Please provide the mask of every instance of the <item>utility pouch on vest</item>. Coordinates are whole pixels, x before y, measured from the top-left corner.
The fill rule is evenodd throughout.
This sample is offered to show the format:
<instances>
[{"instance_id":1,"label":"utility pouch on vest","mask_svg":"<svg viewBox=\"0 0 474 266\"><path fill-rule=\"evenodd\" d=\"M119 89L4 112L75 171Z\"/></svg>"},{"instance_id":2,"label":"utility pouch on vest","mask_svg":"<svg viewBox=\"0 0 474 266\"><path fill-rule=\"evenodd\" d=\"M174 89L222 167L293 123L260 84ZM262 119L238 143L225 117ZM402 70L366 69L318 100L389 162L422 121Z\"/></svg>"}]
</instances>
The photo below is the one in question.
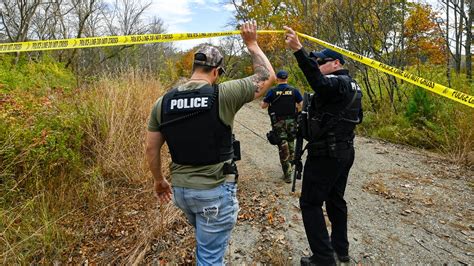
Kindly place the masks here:
<instances>
[{"instance_id":1,"label":"utility pouch on vest","mask_svg":"<svg viewBox=\"0 0 474 266\"><path fill-rule=\"evenodd\" d=\"M328 156L332 158L336 158L337 156L336 139L336 138L334 134L335 133L329 132L326 139L328 151Z\"/></svg>"},{"instance_id":2,"label":"utility pouch on vest","mask_svg":"<svg viewBox=\"0 0 474 266\"><path fill-rule=\"evenodd\" d=\"M233 160L231 161L233 162L225 162L223 166L223 175L226 176L226 180L232 182L237 182L238 176L239 176L237 166Z\"/></svg>"},{"instance_id":3,"label":"utility pouch on vest","mask_svg":"<svg viewBox=\"0 0 474 266\"><path fill-rule=\"evenodd\" d=\"M311 139L315 139L319 138L322 134L321 135L322 130L321 125L321 119L320 119L316 117L311 117L309 123L309 136Z\"/></svg>"},{"instance_id":4,"label":"utility pouch on vest","mask_svg":"<svg viewBox=\"0 0 474 266\"><path fill-rule=\"evenodd\" d=\"M297 122L296 129L296 133L301 135L304 139L308 139L309 136L308 131L308 113L305 111L299 112L297 118L296 122Z\"/></svg>"},{"instance_id":5,"label":"utility pouch on vest","mask_svg":"<svg viewBox=\"0 0 474 266\"><path fill-rule=\"evenodd\" d=\"M271 130L266 134L267 138L270 143L270 144L275 145L279 145L282 141L280 137L275 131Z\"/></svg>"},{"instance_id":6,"label":"utility pouch on vest","mask_svg":"<svg viewBox=\"0 0 474 266\"><path fill-rule=\"evenodd\" d=\"M234 152L233 159L233 161L237 161L241 160L241 156L240 141L236 140L233 136L233 144L232 142Z\"/></svg>"},{"instance_id":7,"label":"utility pouch on vest","mask_svg":"<svg viewBox=\"0 0 474 266\"><path fill-rule=\"evenodd\" d=\"M276 114L273 112L269 114L271 115L270 116L271 124L272 126L276 124L278 122Z\"/></svg>"},{"instance_id":8,"label":"utility pouch on vest","mask_svg":"<svg viewBox=\"0 0 474 266\"><path fill-rule=\"evenodd\" d=\"M310 132L309 113L311 110L311 104L313 96L314 95L305 92L303 96L303 106L302 111L298 114L297 119L297 130L301 135L304 139L309 140L311 136Z\"/></svg>"}]
</instances>

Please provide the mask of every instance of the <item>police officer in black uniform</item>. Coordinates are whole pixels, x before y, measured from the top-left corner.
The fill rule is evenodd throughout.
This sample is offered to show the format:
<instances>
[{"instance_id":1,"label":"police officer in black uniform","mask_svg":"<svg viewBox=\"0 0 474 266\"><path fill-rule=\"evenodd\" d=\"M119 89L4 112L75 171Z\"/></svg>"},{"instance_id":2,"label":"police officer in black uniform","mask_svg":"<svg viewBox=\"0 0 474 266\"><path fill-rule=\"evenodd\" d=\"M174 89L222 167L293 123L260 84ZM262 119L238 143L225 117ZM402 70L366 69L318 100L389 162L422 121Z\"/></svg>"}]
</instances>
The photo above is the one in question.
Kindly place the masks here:
<instances>
[{"instance_id":1,"label":"police officer in black uniform","mask_svg":"<svg viewBox=\"0 0 474 266\"><path fill-rule=\"evenodd\" d=\"M361 91L359 86L349 75L349 71L342 68L345 62L342 55L334 51L327 49L317 52L307 53L299 42L297 34L290 27L283 27L286 31L285 40L289 48L293 50L298 63L314 93L307 105L302 108L308 112L307 129L303 134L308 141L307 149L308 155L304 168L302 190L300 202L305 229L309 244L313 253L311 257L301 257L301 265L335 265L334 251L339 261L346 262L350 261L347 233L347 207L344 198L344 194L349 172L354 160L354 150L353 143L355 126L362 121ZM327 230L322 208L324 201L326 205L326 209L332 230L330 237Z\"/></svg>"}]
</instances>

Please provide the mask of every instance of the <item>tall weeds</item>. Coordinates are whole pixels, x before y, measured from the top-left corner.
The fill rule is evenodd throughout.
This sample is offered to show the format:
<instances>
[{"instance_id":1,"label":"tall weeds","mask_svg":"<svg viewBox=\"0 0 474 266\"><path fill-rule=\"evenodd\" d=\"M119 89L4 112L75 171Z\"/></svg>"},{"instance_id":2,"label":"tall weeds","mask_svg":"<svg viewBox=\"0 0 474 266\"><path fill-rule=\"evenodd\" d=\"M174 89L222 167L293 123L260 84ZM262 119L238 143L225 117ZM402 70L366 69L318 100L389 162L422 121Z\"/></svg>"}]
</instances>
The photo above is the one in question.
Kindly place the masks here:
<instances>
[{"instance_id":1,"label":"tall weeds","mask_svg":"<svg viewBox=\"0 0 474 266\"><path fill-rule=\"evenodd\" d=\"M132 70L117 76L106 76L83 88L72 91L57 91L47 90L37 93L30 89L27 93L21 90L12 90L0 97L0 107L2 116L0 127L0 262L4 264L50 263L66 260L64 252L77 244L91 228L81 226L88 220L95 219L117 203L114 194L120 187L133 186L143 189L146 181L150 181L144 158L144 144L147 119L153 103L163 91L160 82L151 75Z\"/></svg>"},{"instance_id":2,"label":"tall weeds","mask_svg":"<svg viewBox=\"0 0 474 266\"><path fill-rule=\"evenodd\" d=\"M144 163L144 149L146 126L151 107L162 91L159 81L149 75L130 70L118 79L112 77L105 77L88 89L87 96L87 110L91 113L88 117L92 119L85 129L91 145L87 147L94 156L96 164L104 177L112 177L116 180L129 181L143 181L148 169Z\"/></svg>"},{"instance_id":3,"label":"tall weeds","mask_svg":"<svg viewBox=\"0 0 474 266\"><path fill-rule=\"evenodd\" d=\"M474 153L474 130L472 127L472 119L474 112L465 108L465 110L453 110L451 117L452 123L441 124L443 135L443 144L438 147L438 150L443 153L455 163L470 166L474 166L474 161L468 157Z\"/></svg>"},{"instance_id":4,"label":"tall weeds","mask_svg":"<svg viewBox=\"0 0 474 266\"><path fill-rule=\"evenodd\" d=\"M147 191L152 195L150 183L151 179L148 167L145 161L145 138L148 119L152 106L156 100L164 91L160 82L152 75L135 71L128 71L119 77L107 76L87 88L84 101L87 105L88 118L92 118L85 129L88 142L86 153L94 155L93 168L96 173L100 173L99 188L105 188L106 192L98 191L96 199L101 208L120 200L109 195L113 188L128 187L135 187L138 194ZM139 263L149 250L152 240L161 235L179 218L178 214L172 206L162 206L160 213L152 206L145 206L146 217L141 223L141 227L131 235L124 239L113 242L104 239L104 245L128 246L129 250L115 253L113 260L118 263L126 261L133 264ZM106 211L97 218L98 223L103 223L107 216ZM165 151L163 157L163 166L171 160ZM168 168L164 167L165 175ZM98 200L104 198L103 202Z\"/></svg>"}]
</instances>

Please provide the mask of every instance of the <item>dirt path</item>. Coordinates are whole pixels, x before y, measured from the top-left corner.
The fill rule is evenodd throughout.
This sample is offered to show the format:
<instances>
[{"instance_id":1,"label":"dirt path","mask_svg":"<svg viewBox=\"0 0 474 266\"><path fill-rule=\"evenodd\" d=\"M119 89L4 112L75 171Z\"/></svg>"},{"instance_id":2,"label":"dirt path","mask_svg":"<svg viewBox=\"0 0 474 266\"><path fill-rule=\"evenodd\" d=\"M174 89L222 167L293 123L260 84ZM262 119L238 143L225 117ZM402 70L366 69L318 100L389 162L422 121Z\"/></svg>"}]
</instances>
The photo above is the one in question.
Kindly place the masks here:
<instances>
[{"instance_id":1,"label":"dirt path","mask_svg":"<svg viewBox=\"0 0 474 266\"><path fill-rule=\"evenodd\" d=\"M473 171L462 169L445 161L439 156L399 145L358 137L356 141L356 159L350 174L346 195L349 211L349 232L350 254L353 259L352 263L371 263L400 264L427 263L472 264L474 260L474 228ZM234 264L251 263L298 264L301 256L310 254L298 205L298 199L301 183L297 184L297 194L291 194L290 186L281 180L282 173L278 158L277 148L266 141L265 134L270 128L269 119L265 112L259 108L256 101L243 107L236 117L234 128L237 137L241 142L243 160L238 163L241 176L239 183L239 199L241 208L237 225L233 232L227 260Z\"/></svg>"}]
</instances>

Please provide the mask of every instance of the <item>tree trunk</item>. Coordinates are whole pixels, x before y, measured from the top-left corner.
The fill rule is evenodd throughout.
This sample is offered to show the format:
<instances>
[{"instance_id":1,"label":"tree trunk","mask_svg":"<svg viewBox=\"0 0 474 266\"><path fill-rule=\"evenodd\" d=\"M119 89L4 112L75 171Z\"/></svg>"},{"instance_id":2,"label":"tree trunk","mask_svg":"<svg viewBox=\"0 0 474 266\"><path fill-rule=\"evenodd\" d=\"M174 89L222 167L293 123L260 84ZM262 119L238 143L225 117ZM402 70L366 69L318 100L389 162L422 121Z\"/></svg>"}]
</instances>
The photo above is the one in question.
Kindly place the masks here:
<instances>
[{"instance_id":1,"label":"tree trunk","mask_svg":"<svg viewBox=\"0 0 474 266\"><path fill-rule=\"evenodd\" d=\"M446 72L448 82L448 86L451 87L451 77L450 72L451 74L450 67L451 55L449 43L449 1L447 1L446 4L446 43L447 49L446 51L447 55Z\"/></svg>"},{"instance_id":2,"label":"tree trunk","mask_svg":"<svg viewBox=\"0 0 474 266\"><path fill-rule=\"evenodd\" d=\"M460 0L453 0L452 2L453 6L454 17L454 21L455 43L455 52L454 57L455 71L459 74L461 70L461 54L462 46L463 24L463 20L461 14L462 10L460 10L459 1ZM463 0L461 0L462 3Z\"/></svg>"},{"instance_id":3,"label":"tree trunk","mask_svg":"<svg viewBox=\"0 0 474 266\"><path fill-rule=\"evenodd\" d=\"M404 54L405 48L405 21L406 5L406 1L404 0L402 2L402 12L401 31L401 37L400 35L401 41L401 53L399 57L399 64L402 70L404 71L406 62L405 61L405 52ZM403 84L403 79L402 82Z\"/></svg>"},{"instance_id":4,"label":"tree trunk","mask_svg":"<svg viewBox=\"0 0 474 266\"><path fill-rule=\"evenodd\" d=\"M470 83L473 83L472 72L472 51L471 49L473 40L472 37L474 13L474 0L470 0L470 3L468 3L468 16L466 26L466 33L467 31L466 38L465 46L466 56L466 73Z\"/></svg>"}]
</instances>

